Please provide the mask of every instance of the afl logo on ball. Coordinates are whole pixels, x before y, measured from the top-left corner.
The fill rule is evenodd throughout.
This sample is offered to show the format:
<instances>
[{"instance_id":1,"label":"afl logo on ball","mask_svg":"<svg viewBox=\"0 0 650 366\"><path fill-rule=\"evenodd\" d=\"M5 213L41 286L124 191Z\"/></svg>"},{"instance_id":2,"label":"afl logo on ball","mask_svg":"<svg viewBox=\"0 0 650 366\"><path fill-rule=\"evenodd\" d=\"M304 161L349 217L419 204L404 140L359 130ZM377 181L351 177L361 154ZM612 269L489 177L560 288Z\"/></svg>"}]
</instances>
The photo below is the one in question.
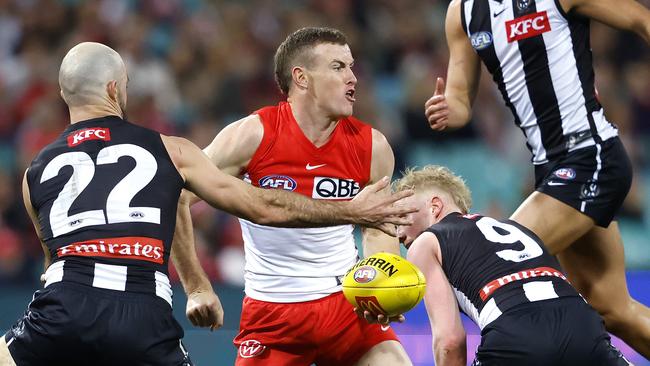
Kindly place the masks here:
<instances>
[{"instance_id":1,"label":"afl logo on ball","mask_svg":"<svg viewBox=\"0 0 650 366\"><path fill-rule=\"evenodd\" d=\"M245 358L251 358L262 354L266 347L256 340L247 340L243 341L239 347L239 353L240 357Z\"/></svg>"},{"instance_id":2,"label":"afl logo on ball","mask_svg":"<svg viewBox=\"0 0 650 366\"><path fill-rule=\"evenodd\" d=\"M261 188L272 189L281 189L289 191L293 191L297 188L297 184L295 180L289 176L281 175L269 175L264 177L259 180L259 185Z\"/></svg>"},{"instance_id":3,"label":"afl logo on ball","mask_svg":"<svg viewBox=\"0 0 650 366\"><path fill-rule=\"evenodd\" d=\"M373 268L369 266L365 266L356 270L354 274L354 278L355 282L360 283L367 283L371 281L375 278L376 274L376 270Z\"/></svg>"},{"instance_id":4,"label":"afl logo on ball","mask_svg":"<svg viewBox=\"0 0 650 366\"><path fill-rule=\"evenodd\" d=\"M566 180L571 180L575 178L576 176L576 171L570 168L560 168L562 169L558 169L552 174L556 176L555 177Z\"/></svg>"}]
</instances>

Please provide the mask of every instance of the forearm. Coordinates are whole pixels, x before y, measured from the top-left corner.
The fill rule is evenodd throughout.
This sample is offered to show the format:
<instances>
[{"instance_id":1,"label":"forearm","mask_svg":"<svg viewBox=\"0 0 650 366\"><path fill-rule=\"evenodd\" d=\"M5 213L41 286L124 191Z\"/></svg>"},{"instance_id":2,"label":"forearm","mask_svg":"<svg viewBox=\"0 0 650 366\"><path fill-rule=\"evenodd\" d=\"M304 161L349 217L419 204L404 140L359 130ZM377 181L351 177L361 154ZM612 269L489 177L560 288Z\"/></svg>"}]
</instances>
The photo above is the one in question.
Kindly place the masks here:
<instances>
[{"instance_id":1,"label":"forearm","mask_svg":"<svg viewBox=\"0 0 650 366\"><path fill-rule=\"evenodd\" d=\"M379 230L367 228L364 228L362 238L363 256L366 257L370 256L379 252L387 252L400 255L400 248L398 239L385 234Z\"/></svg>"},{"instance_id":2,"label":"forearm","mask_svg":"<svg viewBox=\"0 0 650 366\"><path fill-rule=\"evenodd\" d=\"M449 106L449 113L448 128L453 130L464 127L470 121L471 115L471 107L468 102L463 102L457 98L451 97L447 97L447 101Z\"/></svg>"},{"instance_id":3,"label":"forearm","mask_svg":"<svg viewBox=\"0 0 650 366\"><path fill-rule=\"evenodd\" d=\"M289 227L303 227L326 226L345 224L350 222L352 218L349 201L345 202L332 202L321 200L314 200L298 194L292 193L282 190L270 190L256 189L257 203L255 212L259 216L253 220L263 225Z\"/></svg>"},{"instance_id":4,"label":"forearm","mask_svg":"<svg viewBox=\"0 0 650 366\"><path fill-rule=\"evenodd\" d=\"M194 241L193 229L188 202L179 202L177 214L177 222L171 252L171 259L176 269L184 289L187 294L203 290L212 290L212 287L207 276L201 266L195 250Z\"/></svg>"},{"instance_id":5,"label":"forearm","mask_svg":"<svg viewBox=\"0 0 650 366\"><path fill-rule=\"evenodd\" d=\"M434 341L434 352L435 364L439 366L462 366L466 365L466 356L465 343L463 339L463 342L455 341L456 342Z\"/></svg>"}]
</instances>

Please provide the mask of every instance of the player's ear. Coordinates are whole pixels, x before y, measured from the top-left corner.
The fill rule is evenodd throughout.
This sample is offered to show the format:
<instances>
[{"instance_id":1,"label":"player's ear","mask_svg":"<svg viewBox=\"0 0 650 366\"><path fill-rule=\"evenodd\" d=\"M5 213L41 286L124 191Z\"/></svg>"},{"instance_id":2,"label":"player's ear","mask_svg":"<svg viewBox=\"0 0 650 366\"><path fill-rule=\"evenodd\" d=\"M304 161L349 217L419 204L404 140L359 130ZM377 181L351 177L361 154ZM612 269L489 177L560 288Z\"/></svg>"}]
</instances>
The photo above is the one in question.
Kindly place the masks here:
<instances>
[{"instance_id":1,"label":"player's ear","mask_svg":"<svg viewBox=\"0 0 650 366\"><path fill-rule=\"evenodd\" d=\"M112 80L107 83L106 88L107 93L110 99L116 102L118 102L118 87L117 82L116 80Z\"/></svg>"},{"instance_id":2,"label":"player's ear","mask_svg":"<svg viewBox=\"0 0 650 366\"><path fill-rule=\"evenodd\" d=\"M308 79L304 68L300 66L296 66L292 68L292 78L293 82L298 88L303 89L307 89L308 85Z\"/></svg>"},{"instance_id":3,"label":"player's ear","mask_svg":"<svg viewBox=\"0 0 650 366\"><path fill-rule=\"evenodd\" d=\"M443 211L444 207L444 201L437 195L432 195L430 203L430 207L433 217L438 221L440 215Z\"/></svg>"}]
</instances>

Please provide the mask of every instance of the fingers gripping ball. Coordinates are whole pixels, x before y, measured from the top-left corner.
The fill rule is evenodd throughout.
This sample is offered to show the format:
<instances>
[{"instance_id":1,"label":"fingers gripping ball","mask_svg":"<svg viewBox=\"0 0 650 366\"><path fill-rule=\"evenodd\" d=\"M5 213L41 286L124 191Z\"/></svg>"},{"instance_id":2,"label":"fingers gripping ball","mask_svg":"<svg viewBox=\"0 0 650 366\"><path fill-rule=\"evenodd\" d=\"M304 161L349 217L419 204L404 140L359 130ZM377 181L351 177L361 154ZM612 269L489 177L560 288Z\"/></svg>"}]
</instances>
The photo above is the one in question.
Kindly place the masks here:
<instances>
[{"instance_id":1,"label":"fingers gripping ball","mask_svg":"<svg viewBox=\"0 0 650 366\"><path fill-rule=\"evenodd\" d=\"M378 253L356 263L345 276L342 285L345 298L356 307L370 312L375 315L382 314L389 316L395 316L406 312L418 304L424 296L426 284L425 277L417 267L400 256L388 253Z\"/></svg>"}]
</instances>

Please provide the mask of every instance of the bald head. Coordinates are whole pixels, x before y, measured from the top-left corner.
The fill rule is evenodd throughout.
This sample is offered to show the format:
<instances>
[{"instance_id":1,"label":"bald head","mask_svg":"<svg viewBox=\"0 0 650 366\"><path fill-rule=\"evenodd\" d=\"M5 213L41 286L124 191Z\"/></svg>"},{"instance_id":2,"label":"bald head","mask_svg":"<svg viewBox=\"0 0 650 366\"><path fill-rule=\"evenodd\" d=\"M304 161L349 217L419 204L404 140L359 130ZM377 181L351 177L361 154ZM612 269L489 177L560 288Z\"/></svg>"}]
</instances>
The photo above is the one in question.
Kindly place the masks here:
<instances>
[{"instance_id":1,"label":"bald head","mask_svg":"<svg viewBox=\"0 0 650 366\"><path fill-rule=\"evenodd\" d=\"M87 105L98 105L110 103L107 87L111 81L115 81L119 99L119 107L124 109L126 100L126 70L123 60L115 50L103 44L92 42L85 42L77 45L68 52L62 61L59 73L59 82L63 98L69 107L79 107Z\"/></svg>"}]
</instances>

